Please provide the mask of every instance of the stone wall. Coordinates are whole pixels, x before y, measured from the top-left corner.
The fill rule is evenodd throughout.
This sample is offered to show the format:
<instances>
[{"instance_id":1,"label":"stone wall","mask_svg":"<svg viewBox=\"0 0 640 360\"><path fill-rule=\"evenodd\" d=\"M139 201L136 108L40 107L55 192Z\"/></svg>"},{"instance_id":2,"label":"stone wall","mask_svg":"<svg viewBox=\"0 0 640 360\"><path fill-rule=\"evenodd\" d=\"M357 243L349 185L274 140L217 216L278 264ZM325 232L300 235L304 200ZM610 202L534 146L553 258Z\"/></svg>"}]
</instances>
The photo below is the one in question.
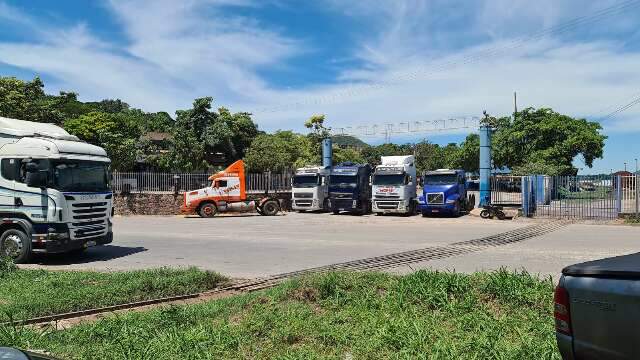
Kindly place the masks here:
<instances>
[{"instance_id":1,"label":"stone wall","mask_svg":"<svg viewBox=\"0 0 640 360\"><path fill-rule=\"evenodd\" d=\"M163 194L133 193L131 194L115 194L114 199L114 204L115 214L124 216L131 215L175 215L179 214L180 208L183 202L183 194ZM290 201L291 193L281 193L272 195L280 199L284 211L290 209Z\"/></svg>"}]
</instances>

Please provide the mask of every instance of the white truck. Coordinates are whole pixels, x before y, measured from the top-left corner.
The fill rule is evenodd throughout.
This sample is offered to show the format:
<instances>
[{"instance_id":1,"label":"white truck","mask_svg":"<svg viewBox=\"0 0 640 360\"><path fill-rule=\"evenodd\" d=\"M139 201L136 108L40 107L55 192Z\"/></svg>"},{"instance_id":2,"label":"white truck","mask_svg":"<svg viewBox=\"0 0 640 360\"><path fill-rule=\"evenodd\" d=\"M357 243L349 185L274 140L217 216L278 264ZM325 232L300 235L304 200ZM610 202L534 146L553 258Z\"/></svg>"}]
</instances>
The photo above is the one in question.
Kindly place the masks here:
<instances>
[{"instance_id":1,"label":"white truck","mask_svg":"<svg viewBox=\"0 0 640 360\"><path fill-rule=\"evenodd\" d=\"M328 178L330 171L329 167L315 166L309 166L297 169L292 179L292 209L296 211L328 211Z\"/></svg>"},{"instance_id":2,"label":"white truck","mask_svg":"<svg viewBox=\"0 0 640 360\"><path fill-rule=\"evenodd\" d=\"M415 160L413 155L408 155L404 156L382 156L380 165L376 166L372 178L372 211L377 214L396 213L409 214L414 214L416 210L417 200L417 174L415 164Z\"/></svg>"},{"instance_id":3,"label":"white truck","mask_svg":"<svg viewBox=\"0 0 640 360\"><path fill-rule=\"evenodd\" d=\"M33 253L49 253L80 252L88 247L112 242L113 195L109 186L109 171L110 161L104 149L81 141L61 128L51 124L30 122L0 117L0 255L10 257L17 263L27 262Z\"/></svg>"}]
</instances>

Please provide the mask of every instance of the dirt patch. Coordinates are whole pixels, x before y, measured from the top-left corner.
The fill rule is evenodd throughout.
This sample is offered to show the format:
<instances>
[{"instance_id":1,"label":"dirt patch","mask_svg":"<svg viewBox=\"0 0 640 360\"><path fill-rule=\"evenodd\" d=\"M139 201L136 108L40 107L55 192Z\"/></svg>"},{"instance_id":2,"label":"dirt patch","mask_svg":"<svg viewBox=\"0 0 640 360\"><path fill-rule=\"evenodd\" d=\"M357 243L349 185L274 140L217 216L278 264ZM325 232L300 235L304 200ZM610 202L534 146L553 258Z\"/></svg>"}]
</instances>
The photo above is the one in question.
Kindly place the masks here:
<instances>
[{"instance_id":1,"label":"dirt patch","mask_svg":"<svg viewBox=\"0 0 640 360\"><path fill-rule=\"evenodd\" d=\"M298 288L292 291L289 298L296 300L304 302L316 302L319 296L318 290L314 288L310 287L301 287L303 288Z\"/></svg>"}]
</instances>

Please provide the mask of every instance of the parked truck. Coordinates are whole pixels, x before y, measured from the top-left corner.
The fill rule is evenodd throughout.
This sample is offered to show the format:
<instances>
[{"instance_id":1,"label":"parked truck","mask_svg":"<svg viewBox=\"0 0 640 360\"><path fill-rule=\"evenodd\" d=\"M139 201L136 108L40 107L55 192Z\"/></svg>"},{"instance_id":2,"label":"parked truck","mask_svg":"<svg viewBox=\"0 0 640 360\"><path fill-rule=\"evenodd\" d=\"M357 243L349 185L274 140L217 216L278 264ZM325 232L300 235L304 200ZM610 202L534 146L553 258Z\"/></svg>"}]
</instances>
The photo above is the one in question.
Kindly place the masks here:
<instances>
[{"instance_id":1,"label":"parked truck","mask_svg":"<svg viewBox=\"0 0 640 360\"><path fill-rule=\"evenodd\" d=\"M109 185L109 171L110 161L104 149L81 141L61 128L52 124L38 123L0 117L0 214L2 218L0 225L0 254L11 258L17 263L28 262L33 253L51 253L80 252L91 246L107 244L112 242L113 195Z\"/></svg>"},{"instance_id":2,"label":"parked truck","mask_svg":"<svg viewBox=\"0 0 640 360\"><path fill-rule=\"evenodd\" d=\"M370 212L371 208L371 188L370 183L371 167L367 164L355 164L351 162L344 162L332 168L330 173L329 186L329 206L334 215L344 211L357 214L366 214Z\"/></svg>"},{"instance_id":3,"label":"parked truck","mask_svg":"<svg viewBox=\"0 0 640 360\"><path fill-rule=\"evenodd\" d=\"M415 213L417 205L416 193L417 179L416 173L415 160L413 155L405 156L382 156L380 165L376 166L372 178L372 212L379 214L394 213L411 214Z\"/></svg>"},{"instance_id":4,"label":"parked truck","mask_svg":"<svg viewBox=\"0 0 640 360\"><path fill-rule=\"evenodd\" d=\"M628 255L619 256L572 265L564 268L554 295L554 314L557 343L563 359L640 359L640 332L636 330L640 319L640 252Z\"/></svg>"},{"instance_id":5,"label":"parked truck","mask_svg":"<svg viewBox=\"0 0 640 360\"><path fill-rule=\"evenodd\" d=\"M296 211L316 211L321 210L328 211L328 179L330 172L329 167L314 166L310 166L297 169L291 181L292 189L292 209Z\"/></svg>"},{"instance_id":6,"label":"parked truck","mask_svg":"<svg viewBox=\"0 0 640 360\"><path fill-rule=\"evenodd\" d=\"M246 189L244 163L242 160L238 160L225 169L209 177L208 180L211 181L211 186L196 190L185 192L183 204L181 207L181 213L189 215L192 214L197 214L202 217L212 217L221 212L249 212L256 211L261 215L272 216L277 214L281 209L281 204L277 198L267 195L262 195L252 199L248 199Z\"/></svg>"},{"instance_id":7,"label":"parked truck","mask_svg":"<svg viewBox=\"0 0 640 360\"><path fill-rule=\"evenodd\" d=\"M446 214L455 216L459 216L461 212L472 210L475 205L475 197L467 193L465 170L445 169L437 169L439 170L425 172L422 179L423 192L419 199L419 209L423 216L428 216L432 214Z\"/></svg>"}]
</instances>

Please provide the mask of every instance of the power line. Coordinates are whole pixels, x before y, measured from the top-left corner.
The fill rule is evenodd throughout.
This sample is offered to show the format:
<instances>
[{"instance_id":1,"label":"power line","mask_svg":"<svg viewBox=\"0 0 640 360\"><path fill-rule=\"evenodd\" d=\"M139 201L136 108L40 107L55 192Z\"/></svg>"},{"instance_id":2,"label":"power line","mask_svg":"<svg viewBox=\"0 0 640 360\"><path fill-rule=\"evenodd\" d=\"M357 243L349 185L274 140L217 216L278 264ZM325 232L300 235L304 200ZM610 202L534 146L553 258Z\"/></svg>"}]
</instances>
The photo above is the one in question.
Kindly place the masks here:
<instances>
[{"instance_id":1,"label":"power line","mask_svg":"<svg viewBox=\"0 0 640 360\"><path fill-rule=\"evenodd\" d=\"M621 113L639 104L640 104L640 97L637 97L628 103L619 107L619 108L613 111L600 119L601 121L606 120L612 118Z\"/></svg>"},{"instance_id":2,"label":"power line","mask_svg":"<svg viewBox=\"0 0 640 360\"><path fill-rule=\"evenodd\" d=\"M318 105L323 104L392 86L400 82L410 81L420 77L424 77L438 73L458 65L463 65L493 58L523 46L534 40L538 40L551 35L563 33L590 22L594 22L623 11L627 11L640 4L640 0L630 0L598 10L590 15L585 15L546 29L528 35L517 37L502 45L483 50L471 55L437 64L430 69L425 69L398 75L392 79L381 82L358 85L351 85L349 89L338 90L329 95L321 97L310 98L297 102L274 107L255 110L253 113L278 112L306 105Z\"/></svg>"},{"instance_id":3,"label":"power line","mask_svg":"<svg viewBox=\"0 0 640 360\"><path fill-rule=\"evenodd\" d=\"M412 134L430 132L451 131L467 129L477 129L480 124L480 118L473 116L463 116L459 117L454 117L430 120L412 121L393 123L364 125L357 125L353 126L332 128L332 135L347 135L361 137L368 137L385 136L386 141L390 140L391 135Z\"/></svg>"}]
</instances>

